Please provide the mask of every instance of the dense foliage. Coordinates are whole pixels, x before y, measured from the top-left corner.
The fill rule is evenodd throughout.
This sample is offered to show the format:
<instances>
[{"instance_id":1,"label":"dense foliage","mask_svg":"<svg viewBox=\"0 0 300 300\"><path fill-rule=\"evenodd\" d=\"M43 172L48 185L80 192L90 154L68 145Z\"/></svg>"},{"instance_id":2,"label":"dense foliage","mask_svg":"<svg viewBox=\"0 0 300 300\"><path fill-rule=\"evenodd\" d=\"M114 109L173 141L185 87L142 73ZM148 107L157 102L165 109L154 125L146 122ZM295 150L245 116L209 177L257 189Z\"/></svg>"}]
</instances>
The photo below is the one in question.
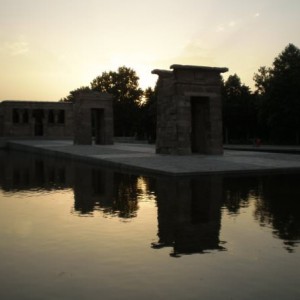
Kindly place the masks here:
<instances>
[{"instance_id":1,"label":"dense foliage","mask_svg":"<svg viewBox=\"0 0 300 300\"><path fill-rule=\"evenodd\" d=\"M247 86L243 85L237 75L229 76L223 87L223 122L225 142L238 143L248 143L257 138L262 139L264 143L287 144L299 144L300 140L300 56L300 49L290 43L275 59L271 67L262 66L254 76L256 90L252 93Z\"/></svg>"},{"instance_id":2,"label":"dense foliage","mask_svg":"<svg viewBox=\"0 0 300 300\"><path fill-rule=\"evenodd\" d=\"M263 129L262 134L264 138L274 143L283 143L299 144L300 124L300 50L292 44L289 44L275 59L271 68L261 67L254 76L258 95L260 100L259 121Z\"/></svg>"},{"instance_id":3,"label":"dense foliage","mask_svg":"<svg viewBox=\"0 0 300 300\"><path fill-rule=\"evenodd\" d=\"M255 137L257 130L257 97L251 93L250 88L242 83L239 77L235 74L228 77L227 81L223 85L223 131L224 141L227 143L246 143Z\"/></svg>"},{"instance_id":4,"label":"dense foliage","mask_svg":"<svg viewBox=\"0 0 300 300\"><path fill-rule=\"evenodd\" d=\"M139 78L134 70L133 70L124 66L119 68L116 72L112 71L108 72L103 72L101 76L96 77L91 83L91 89L97 91L111 93L114 97L114 131L116 136L136 136L139 128L140 110L143 92L138 83Z\"/></svg>"}]
</instances>

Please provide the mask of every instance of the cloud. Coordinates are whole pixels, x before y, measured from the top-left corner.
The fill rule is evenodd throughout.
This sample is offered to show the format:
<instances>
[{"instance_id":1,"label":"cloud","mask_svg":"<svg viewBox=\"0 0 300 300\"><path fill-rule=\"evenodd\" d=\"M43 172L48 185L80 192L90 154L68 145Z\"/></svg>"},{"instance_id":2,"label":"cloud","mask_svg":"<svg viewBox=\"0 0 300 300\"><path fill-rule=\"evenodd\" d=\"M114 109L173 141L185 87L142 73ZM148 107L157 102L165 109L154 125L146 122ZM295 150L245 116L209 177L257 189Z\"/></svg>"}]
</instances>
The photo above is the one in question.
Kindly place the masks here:
<instances>
[{"instance_id":1,"label":"cloud","mask_svg":"<svg viewBox=\"0 0 300 300\"><path fill-rule=\"evenodd\" d=\"M29 43L25 42L7 42L6 44L5 42L5 47L8 51L11 56L15 56L24 54L28 52L29 50Z\"/></svg>"},{"instance_id":2,"label":"cloud","mask_svg":"<svg viewBox=\"0 0 300 300\"><path fill-rule=\"evenodd\" d=\"M232 28L236 26L237 24L237 22L233 20L231 21L224 25L225 24L222 24L218 25L215 31L218 32L223 32L230 28Z\"/></svg>"},{"instance_id":3,"label":"cloud","mask_svg":"<svg viewBox=\"0 0 300 300\"><path fill-rule=\"evenodd\" d=\"M193 65L212 66L216 66L214 45L207 39L202 40L198 38L199 39L194 39L189 42L181 51L172 57L168 56L156 61L153 68L157 68L168 69L173 64Z\"/></svg>"},{"instance_id":4,"label":"cloud","mask_svg":"<svg viewBox=\"0 0 300 300\"><path fill-rule=\"evenodd\" d=\"M216 30L216 32L221 32L225 31L225 27L223 25L219 25Z\"/></svg>"}]
</instances>

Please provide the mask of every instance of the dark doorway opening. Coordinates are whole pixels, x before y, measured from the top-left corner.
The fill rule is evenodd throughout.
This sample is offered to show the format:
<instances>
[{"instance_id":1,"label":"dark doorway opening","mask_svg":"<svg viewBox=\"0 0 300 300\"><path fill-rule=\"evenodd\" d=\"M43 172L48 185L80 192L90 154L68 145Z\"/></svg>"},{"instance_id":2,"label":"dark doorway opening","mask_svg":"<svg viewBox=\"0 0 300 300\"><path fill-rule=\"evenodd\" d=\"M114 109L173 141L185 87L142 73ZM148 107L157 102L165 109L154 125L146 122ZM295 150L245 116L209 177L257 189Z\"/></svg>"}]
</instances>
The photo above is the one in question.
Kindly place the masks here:
<instances>
[{"instance_id":1,"label":"dark doorway opening","mask_svg":"<svg viewBox=\"0 0 300 300\"><path fill-rule=\"evenodd\" d=\"M92 137L94 138L95 144L105 144L104 124L104 109L93 109L91 110L92 118Z\"/></svg>"},{"instance_id":2,"label":"dark doorway opening","mask_svg":"<svg viewBox=\"0 0 300 300\"><path fill-rule=\"evenodd\" d=\"M4 135L4 127L3 129L4 125L3 127L4 120L3 116L0 115L0 137Z\"/></svg>"},{"instance_id":3,"label":"dark doorway opening","mask_svg":"<svg viewBox=\"0 0 300 300\"><path fill-rule=\"evenodd\" d=\"M210 131L209 114L209 97L192 97L191 100L191 149L193 153L208 153L208 144Z\"/></svg>"},{"instance_id":4,"label":"dark doorway opening","mask_svg":"<svg viewBox=\"0 0 300 300\"><path fill-rule=\"evenodd\" d=\"M48 111L48 123L53 124L55 121L55 117L54 112L52 109Z\"/></svg>"},{"instance_id":5,"label":"dark doorway opening","mask_svg":"<svg viewBox=\"0 0 300 300\"><path fill-rule=\"evenodd\" d=\"M43 124L44 112L42 109L35 109L37 110L33 110L34 126L34 136L43 136L44 134L44 128Z\"/></svg>"}]
</instances>

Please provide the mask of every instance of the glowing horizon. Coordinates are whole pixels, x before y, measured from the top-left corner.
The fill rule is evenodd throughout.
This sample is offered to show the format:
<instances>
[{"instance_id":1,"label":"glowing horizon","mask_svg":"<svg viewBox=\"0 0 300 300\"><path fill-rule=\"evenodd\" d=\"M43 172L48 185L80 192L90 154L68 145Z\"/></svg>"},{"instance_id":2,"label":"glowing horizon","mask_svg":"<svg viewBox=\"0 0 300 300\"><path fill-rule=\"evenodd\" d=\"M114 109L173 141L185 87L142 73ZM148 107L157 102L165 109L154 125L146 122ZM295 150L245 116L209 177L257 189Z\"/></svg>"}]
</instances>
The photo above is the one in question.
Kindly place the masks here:
<instances>
[{"instance_id":1,"label":"glowing horizon","mask_svg":"<svg viewBox=\"0 0 300 300\"><path fill-rule=\"evenodd\" d=\"M77 0L0 0L1 7L0 16L1 31L0 38L0 100L58 100L68 95L69 91L87 85L104 71L110 71L124 65L135 70L140 79L140 85L144 89L155 84L157 77L151 74L152 68L168 69L173 64L183 64L228 67L229 71L225 76L236 73L245 84L253 88L253 76L260 66L270 66L277 55L290 43L300 46L300 2L296 0L259 0L245 3L235 0L223 1L179 0L175 2L170 0L129 0L125 1L121 0L88 0L84 2Z\"/></svg>"}]
</instances>

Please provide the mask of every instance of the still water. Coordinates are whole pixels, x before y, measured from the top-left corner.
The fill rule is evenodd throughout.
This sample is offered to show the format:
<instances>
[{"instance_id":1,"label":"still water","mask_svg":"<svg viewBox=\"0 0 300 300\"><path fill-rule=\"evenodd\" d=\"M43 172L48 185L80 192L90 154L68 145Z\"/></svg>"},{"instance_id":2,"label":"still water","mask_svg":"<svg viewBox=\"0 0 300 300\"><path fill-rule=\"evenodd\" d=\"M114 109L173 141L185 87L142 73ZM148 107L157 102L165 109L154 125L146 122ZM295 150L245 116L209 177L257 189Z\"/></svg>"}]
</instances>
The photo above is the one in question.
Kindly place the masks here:
<instances>
[{"instance_id":1,"label":"still water","mask_svg":"<svg viewBox=\"0 0 300 300\"><path fill-rule=\"evenodd\" d=\"M70 161L15 152L1 152L0 157L0 299L36 300L41 299L181 299L300 299L300 174L245 176L225 176L219 175L188 178L149 177L118 173L112 170Z\"/></svg>"}]
</instances>

